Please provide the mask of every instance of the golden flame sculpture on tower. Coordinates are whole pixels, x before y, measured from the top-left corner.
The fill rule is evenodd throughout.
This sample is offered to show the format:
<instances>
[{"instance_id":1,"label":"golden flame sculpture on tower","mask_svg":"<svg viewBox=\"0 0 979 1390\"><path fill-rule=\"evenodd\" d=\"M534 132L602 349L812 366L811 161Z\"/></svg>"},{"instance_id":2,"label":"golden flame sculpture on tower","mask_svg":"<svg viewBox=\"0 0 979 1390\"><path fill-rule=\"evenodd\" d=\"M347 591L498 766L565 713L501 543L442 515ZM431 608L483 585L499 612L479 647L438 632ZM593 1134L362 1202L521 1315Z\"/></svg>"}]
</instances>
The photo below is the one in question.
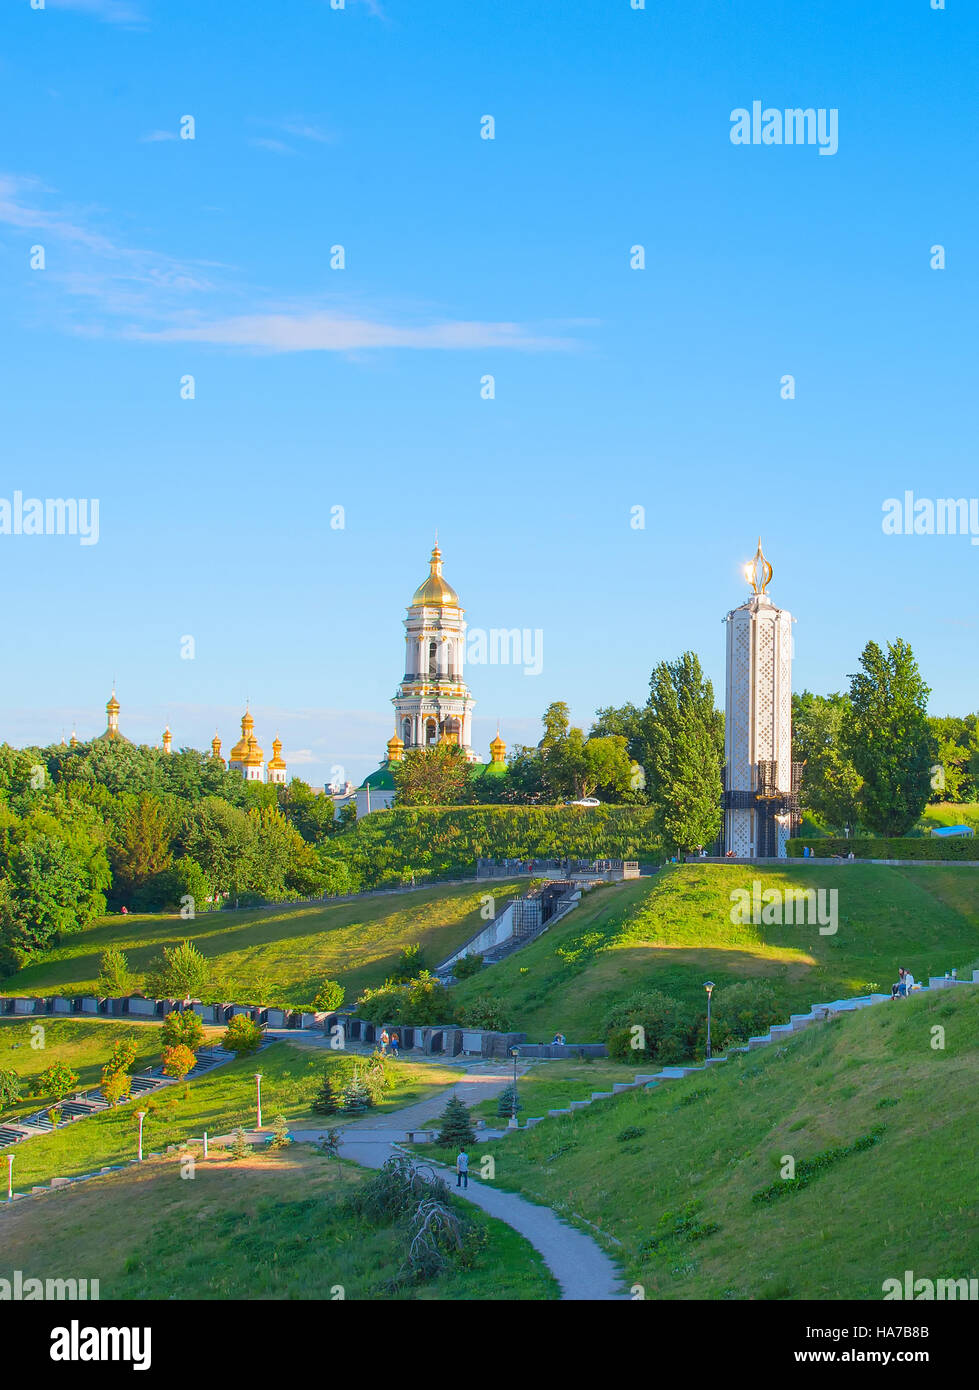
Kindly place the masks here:
<instances>
[{"instance_id":1,"label":"golden flame sculpture on tower","mask_svg":"<svg viewBox=\"0 0 979 1390\"><path fill-rule=\"evenodd\" d=\"M773 571L772 566L763 554L761 538L759 537L756 555L751 563L744 566L744 576L755 594L766 594L768 584L771 582Z\"/></svg>"}]
</instances>

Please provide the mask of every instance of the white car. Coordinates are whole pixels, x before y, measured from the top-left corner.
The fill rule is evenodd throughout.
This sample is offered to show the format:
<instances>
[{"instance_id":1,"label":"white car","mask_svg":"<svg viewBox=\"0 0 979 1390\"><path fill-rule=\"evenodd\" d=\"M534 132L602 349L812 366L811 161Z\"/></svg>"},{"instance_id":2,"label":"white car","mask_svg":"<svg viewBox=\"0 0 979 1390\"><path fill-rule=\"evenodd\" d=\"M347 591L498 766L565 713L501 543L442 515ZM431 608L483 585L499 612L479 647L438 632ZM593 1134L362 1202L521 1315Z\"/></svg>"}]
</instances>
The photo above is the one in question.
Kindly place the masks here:
<instances>
[{"instance_id":1,"label":"white car","mask_svg":"<svg viewBox=\"0 0 979 1390\"><path fill-rule=\"evenodd\" d=\"M597 798L591 797L587 797L568 803L573 806L588 808L598 807L601 803Z\"/></svg>"}]
</instances>

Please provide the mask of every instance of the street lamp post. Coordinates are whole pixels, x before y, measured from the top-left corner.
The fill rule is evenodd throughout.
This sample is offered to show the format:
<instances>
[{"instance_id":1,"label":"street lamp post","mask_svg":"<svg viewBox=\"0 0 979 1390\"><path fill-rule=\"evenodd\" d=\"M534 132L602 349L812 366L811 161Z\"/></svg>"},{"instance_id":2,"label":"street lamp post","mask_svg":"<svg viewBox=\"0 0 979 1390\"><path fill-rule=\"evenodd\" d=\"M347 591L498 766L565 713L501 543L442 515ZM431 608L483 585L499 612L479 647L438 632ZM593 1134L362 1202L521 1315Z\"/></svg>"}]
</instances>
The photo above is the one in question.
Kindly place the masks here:
<instances>
[{"instance_id":1,"label":"street lamp post","mask_svg":"<svg viewBox=\"0 0 979 1390\"><path fill-rule=\"evenodd\" d=\"M508 1124L508 1128L514 1129L518 1128L517 1109L517 1059L519 1055L519 1049L513 1046L510 1050L513 1061L513 1098L511 1114Z\"/></svg>"},{"instance_id":2,"label":"street lamp post","mask_svg":"<svg viewBox=\"0 0 979 1390\"><path fill-rule=\"evenodd\" d=\"M714 982L709 981L704 984L707 995L707 1024L706 1057L707 1061L711 1059L711 1005L712 994L715 987Z\"/></svg>"},{"instance_id":3,"label":"street lamp post","mask_svg":"<svg viewBox=\"0 0 979 1390\"><path fill-rule=\"evenodd\" d=\"M139 1125L138 1148L138 1161L143 1162L143 1123L146 1112L140 1111L138 1114Z\"/></svg>"},{"instance_id":4,"label":"street lamp post","mask_svg":"<svg viewBox=\"0 0 979 1390\"><path fill-rule=\"evenodd\" d=\"M7 1156L8 1160L8 1188L7 1201L11 1202L13 1198L12 1179L12 1171L14 1159L14 1155L12 1153Z\"/></svg>"},{"instance_id":5,"label":"street lamp post","mask_svg":"<svg viewBox=\"0 0 979 1390\"><path fill-rule=\"evenodd\" d=\"M262 1074L258 1072L255 1076L257 1091L257 1127L260 1131L262 1127L261 1094L261 1084Z\"/></svg>"}]
</instances>

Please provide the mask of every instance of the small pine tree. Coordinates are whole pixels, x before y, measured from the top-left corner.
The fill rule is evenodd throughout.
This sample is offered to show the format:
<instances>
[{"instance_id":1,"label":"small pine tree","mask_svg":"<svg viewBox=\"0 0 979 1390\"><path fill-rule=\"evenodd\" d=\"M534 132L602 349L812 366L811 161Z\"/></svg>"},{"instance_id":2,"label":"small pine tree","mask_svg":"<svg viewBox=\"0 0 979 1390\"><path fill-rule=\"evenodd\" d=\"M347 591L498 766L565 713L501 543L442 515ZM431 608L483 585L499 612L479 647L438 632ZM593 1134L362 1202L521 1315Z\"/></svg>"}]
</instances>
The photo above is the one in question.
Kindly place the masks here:
<instances>
[{"instance_id":1,"label":"small pine tree","mask_svg":"<svg viewBox=\"0 0 979 1390\"><path fill-rule=\"evenodd\" d=\"M328 1067L324 1072L320 1088L312 1104L312 1108L315 1113L329 1115L337 1113L342 1107L343 1093L337 1082L333 1069Z\"/></svg>"},{"instance_id":2,"label":"small pine tree","mask_svg":"<svg viewBox=\"0 0 979 1390\"><path fill-rule=\"evenodd\" d=\"M252 1150L245 1136L244 1130L239 1126L233 1133L233 1142L230 1149L229 1157L235 1161L251 1157Z\"/></svg>"},{"instance_id":3,"label":"small pine tree","mask_svg":"<svg viewBox=\"0 0 979 1390\"><path fill-rule=\"evenodd\" d=\"M499 1117L509 1118L523 1106L519 1099L517 1088L511 1081L499 1096L497 1113Z\"/></svg>"},{"instance_id":4,"label":"small pine tree","mask_svg":"<svg viewBox=\"0 0 979 1390\"><path fill-rule=\"evenodd\" d=\"M270 1149L276 1150L287 1147L292 1141L288 1131L288 1127L284 1116L278 1115L274 1121L274 1133L269 1145Z\"/></svg>"},{"instance_id":5,"label":"small pine tree","mask_svg":"<svg viewBox=\"0 0 979 1390\"><path fill-rule=\"evenodd\" d=\"M342 1108L345 1114L356 1115L364 1113L372 1103L370 1093L367 1086L359 1076L355 1074L343 1091Z\"/></svg>"},{"instance_id":6,"label":"small pine tree","mask_svg":"<svg viewBox=\"0 0 979 1390\"><path fill-rule=\"evenodd\" d=\"M441 1118L441 1127L437 1141L440 1145L450 1147L465 1147L475 1143L475 1136L472 1126L469 1108L456 1097L452 1097L448 1102Z\"/></svg>"}]
</instances>

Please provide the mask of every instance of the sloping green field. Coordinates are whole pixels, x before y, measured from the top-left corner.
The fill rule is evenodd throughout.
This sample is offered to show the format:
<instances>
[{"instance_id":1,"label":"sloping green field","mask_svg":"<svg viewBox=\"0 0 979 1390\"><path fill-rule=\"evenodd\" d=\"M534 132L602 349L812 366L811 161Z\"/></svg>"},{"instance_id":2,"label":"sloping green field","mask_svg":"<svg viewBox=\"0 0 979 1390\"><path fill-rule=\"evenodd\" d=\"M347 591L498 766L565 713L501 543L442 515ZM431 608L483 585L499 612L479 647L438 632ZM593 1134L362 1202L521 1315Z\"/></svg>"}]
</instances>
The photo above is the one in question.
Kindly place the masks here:
<instances>
[{"instance_id":1,"label":"sloping green field","mask_svg":"<svg viewBox=\"0 0 979 1390\"><path fill-rule=\"evenodd\" d=\"M203 914L187 922L175 914L114 916L64 940L63 944L4 982L5 994L78 994L93 990L100 971L100 953L111 945L125 950L131 970L142 973L163 947L190 938L211 963L211 977L204 999L309 1006L325 979L337 979L346 986L348 1003L365 987L380 985L396 965L402 947L420 945L431 968L456 950L484 924L479 912L487 886L475 884L437 887L322 906L287 907ZM526 883L493 882L492 890L498 905L526 890Z\"/></svg>"},{"instance_id":2,"label":"sloping green field","mask_svg":"<svg viewBox=\"0 0 979 1390\"><path fill-rule=\"evenodd\" d=\"M872 984L888 990L902 964L920 980L957 968L961 974L979 964L979 869L952 866L899 869L860 863L793 868L704 865L671 866L652 878L598 890L562 922L522 950L457 987L460 1003L487 992L504 997L515 1026L527 1031L529 1039L548 1041L559 1028L571 1042L600 1040L602 1018L615 1001L637 989L654 987L698 1008L703 1004L703 981L713 979L718 986L755 977L769 979L786 1014L807 1011L811 1004L862 993ZM812 888L837 891L838 930L822 935L818 927L732 923L732 890L750 890L756 879L763 889Z\"/></svg>"},{"instance_id":3,"label":"sloping green field","mask_svg":"<svg viewBox=\"0 0 979 1390\"><path fill-rule=\"evenodd\" d=\"M345 1199L367 1176L347 1163L340 1167L304 1145L235 1162L218 1157L198 1162L193 1180L183 1180L179 1160L149 1160L139 1167L94 1180L72 1191L17 1203L8 1211L0 1210L0 1277L10 1280L16 1268L27 1278L97 1278L100 1299L294 1299L531 1300L556 1298L559 1292L540 1255L514 1230L461 1203L453 1204L481 1233L472 1263L414 1285L399 1283L405 1239L393 1225L376 1226L349 1211Z\"/></svg>"},{"instance_id":4,"label":"sloping green field","mask_svg":"<svg viewBox=\"0 0 979 1390\"><path fill-rule=\"evenodd\" d=\"M930 1279L979 1277L979 1204L975 1159L979 1135L979 987L961 986L877 1006L807 1030L781 1047L774 1044L684 1079L619 1096L492 1143L498 1183L581 1219L623 1243L610 1248L625 1261L630 1284L641 1284L647 1298L880 1299L885 1278L903 1279L905 1269ZM781 1178L787 1156L796 1162L796 1179Z\"/></svg>"}]
</instances>

